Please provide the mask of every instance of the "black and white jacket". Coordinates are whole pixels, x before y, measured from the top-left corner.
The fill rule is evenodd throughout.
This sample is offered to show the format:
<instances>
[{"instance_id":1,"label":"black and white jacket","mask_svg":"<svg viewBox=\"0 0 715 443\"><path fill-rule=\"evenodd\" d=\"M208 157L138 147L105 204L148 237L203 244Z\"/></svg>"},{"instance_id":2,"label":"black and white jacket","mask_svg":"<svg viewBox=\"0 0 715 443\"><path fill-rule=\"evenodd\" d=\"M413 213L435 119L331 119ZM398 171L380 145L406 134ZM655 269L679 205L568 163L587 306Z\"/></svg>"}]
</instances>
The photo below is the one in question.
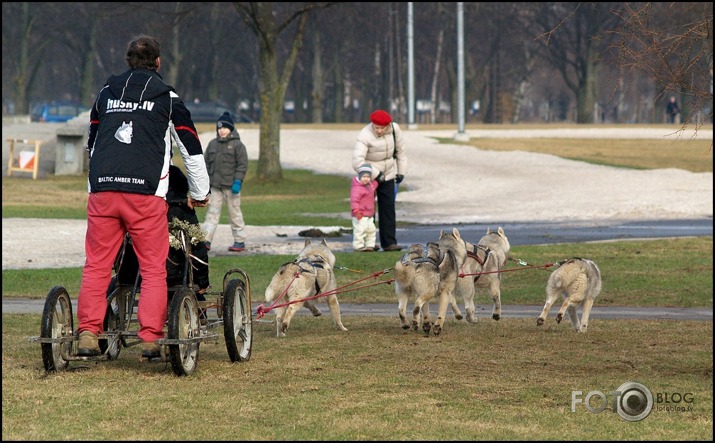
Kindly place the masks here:
<instances>
[{"instance_id":1,"label":"black and white jacket","mask_svg":"<svg viewBox=\"0 0 715 443\"><path fill-rule=\"evenodd\" d=\"M101 90L91 111L88 142L89 158L89 169L88 184L89 192L116 191L165 197L168 189L168 174L172 153L172 139L177 146L183 159L188 177L191 197L200 201L205 199L209 192L209 181L200 140L188 110L173 88L165 83L160 75L154 70L140 68L129 70L118 76L111 76Z\"/></svg>"}]
</instances>

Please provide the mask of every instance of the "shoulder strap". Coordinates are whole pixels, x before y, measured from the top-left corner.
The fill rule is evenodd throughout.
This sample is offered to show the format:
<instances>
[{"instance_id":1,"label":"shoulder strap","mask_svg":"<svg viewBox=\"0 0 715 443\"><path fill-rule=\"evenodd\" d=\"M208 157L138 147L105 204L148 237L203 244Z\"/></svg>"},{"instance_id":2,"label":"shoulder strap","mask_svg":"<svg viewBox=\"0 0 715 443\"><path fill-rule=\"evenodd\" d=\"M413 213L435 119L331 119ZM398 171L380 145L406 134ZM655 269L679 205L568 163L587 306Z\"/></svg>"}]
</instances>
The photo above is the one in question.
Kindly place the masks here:
<instances>
[{"instance_id":1,"label":"shoulder strap","mask_svg":"<svg viewBox=\"0 0 715 443\"><path fill-rule=\"evenodd\" d=\"M394 124L391 122L392 133L393 141L393 159L397 160L396 159L397 157L396 150L397 149L396 142L396 137L394 128Z\"/></svg>"}]
</instances>

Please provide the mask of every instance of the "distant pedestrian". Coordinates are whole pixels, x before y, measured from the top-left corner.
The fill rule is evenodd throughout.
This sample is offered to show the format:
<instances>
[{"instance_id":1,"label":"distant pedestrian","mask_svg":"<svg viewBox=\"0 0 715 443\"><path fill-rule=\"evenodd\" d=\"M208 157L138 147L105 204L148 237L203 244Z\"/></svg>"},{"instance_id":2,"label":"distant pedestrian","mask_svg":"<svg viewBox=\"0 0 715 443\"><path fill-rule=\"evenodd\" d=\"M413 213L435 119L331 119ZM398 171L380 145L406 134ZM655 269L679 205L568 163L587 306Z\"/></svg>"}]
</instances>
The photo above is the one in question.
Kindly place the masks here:
<instances>
[{"instance_id":1,"label":"distant pedestrian","mask_svg":"<svg viewBox=\"0 0 715 443\"><path fill-rule=\"evenodd\" d=\"M396 234L395 187L403 181L407 168L407 158L405 145L399 125L393 122L391 117L385 110L375 110L370 117L371 123L364 127L358 135L353 154L352 165L356 172L365 163L370 164L377 173L376 179L378 183L377 191L378 219L380 243L384 251L397 251L403 248L397 244Z\"/></svg>"},{"instance_id":2,"label":"distant pedestrian","mask_svg":"<svg viewBox=\"0 0 715 443\"><path fill-rule=\"evenodd\" d=\"M203 228L206 234L207 249L211 250L211 245L220 217L223 204L226 201L234 243L228 247L228 251L240 252L245 250L245 225L241 209L241 189L248 167L248 157L246 148L235 129L233 120L228 112L224 112L217 121L217 137L211 140L204 154L207 168L210 179L211 197L205 218Z\"/></svg>"},{"instance_id":3,"label":"distant pedestrian","mask_svg":"<svg viewBox=\"0 0 715 443\"><path fill-rule=\"evenodd\" d=\"M365 252L371 252L375 250L376 242L376 233L377 229L374 222L375 210L375 192L378 186L378 182L372 179L372 167L368 164L364 164L358 168L357 174L351 181L351 186L350 197L353 232L353 247L356 251Z\"/></svg>"},{"instance_id":4,"label":"distant pedestrian","mask_svg":"<svg viewBox=\"0 0 715 443\"><path fill-rule=\"evenodd\" d=\"M666 106L666 114L668 123L672 124L676 123L676 118L681 111L675 97L671 96ZM678 121L679 123L679 118Z\"/></svg>"}]
</instances>

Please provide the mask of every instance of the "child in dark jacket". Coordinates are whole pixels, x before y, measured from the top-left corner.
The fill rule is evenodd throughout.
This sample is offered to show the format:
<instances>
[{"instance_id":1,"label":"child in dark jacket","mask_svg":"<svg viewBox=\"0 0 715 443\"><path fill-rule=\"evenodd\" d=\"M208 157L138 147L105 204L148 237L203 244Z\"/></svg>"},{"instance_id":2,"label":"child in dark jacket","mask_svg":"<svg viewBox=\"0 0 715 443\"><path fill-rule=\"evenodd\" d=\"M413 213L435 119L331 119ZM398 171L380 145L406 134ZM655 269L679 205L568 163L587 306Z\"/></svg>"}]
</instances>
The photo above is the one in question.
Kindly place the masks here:
<instances>
[{"instance_id":1,"label":"child in dark jacket","mask_svg":"<svg viewBox=\"0 0 715 443\"><path fill-rule=\"evenodd\" d=\"M189 207L187 203L187 197L189 189L187 178L178 167L171 165L169 171L169 188L166 196L166 200L169 207L167 213L170 229L174 219L196 226L196 231L202 233L198 218L194 209ZM199 288L196 293L198 301L205 301L205 293L210 285L209 280L208 251L204 240L191 244L191 254L196 257L189 268L193 273L193 282ZM183 284L185 254L183 250L171 246L167 262L167 283L169 287Z\"/></svg>"}]
</instances>

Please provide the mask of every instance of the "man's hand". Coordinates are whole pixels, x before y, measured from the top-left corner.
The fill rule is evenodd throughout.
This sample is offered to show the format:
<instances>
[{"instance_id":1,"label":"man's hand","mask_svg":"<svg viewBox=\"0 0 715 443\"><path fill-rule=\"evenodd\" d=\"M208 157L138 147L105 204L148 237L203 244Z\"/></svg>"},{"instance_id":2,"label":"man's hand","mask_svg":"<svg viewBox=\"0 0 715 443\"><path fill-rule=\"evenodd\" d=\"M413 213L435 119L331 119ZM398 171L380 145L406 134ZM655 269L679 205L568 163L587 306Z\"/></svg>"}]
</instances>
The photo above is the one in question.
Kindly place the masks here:
<instances>
[{"instance_id":1,"label":"man's hand","mask_svg":"<svg viewBox=\"0 0 715 443\"><path fill-rule=\"evenodd\" d=\"M403 181L404 177L404 175L398 174L396 176L396 183L399 184Z\"/></svg>"},{"instance_id":2,"label":"man's hand","mask_svg":"<svg viewBox=\"0 0 715 443\"><path fill-rule=\"evenodd\" d=\"M187 204L188 205L191 210L195 207L204 207L208 205L209 200L209 196L207 196L203 201L192 199L194 198L189 198Z\"/></svg>"}]
</instances>

